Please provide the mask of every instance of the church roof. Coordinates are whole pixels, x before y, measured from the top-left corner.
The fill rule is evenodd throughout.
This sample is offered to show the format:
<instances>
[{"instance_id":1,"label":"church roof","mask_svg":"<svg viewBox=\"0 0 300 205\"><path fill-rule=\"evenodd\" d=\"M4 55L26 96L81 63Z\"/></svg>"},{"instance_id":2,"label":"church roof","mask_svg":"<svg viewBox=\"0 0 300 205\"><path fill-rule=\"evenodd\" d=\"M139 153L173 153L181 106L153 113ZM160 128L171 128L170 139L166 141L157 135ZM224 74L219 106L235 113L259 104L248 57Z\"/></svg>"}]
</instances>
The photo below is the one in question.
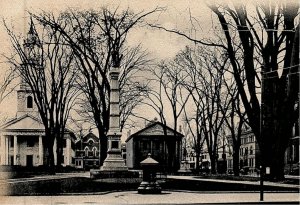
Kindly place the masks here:
<instances>
[{"instance_id":1,"label":"church roof","mask_svg":"<svg viewBox=\"0 0 300 205\"><path fill-rule=\"evenodd\" d=\"M93 141L98 142L99 140L99 138L94 134L90 132L89 133L85 135L82 139L82 142L87 142L91 139L93 139ZM77 142L76 140L76 143L80 143L81 141L79 138Z\"/></svg>"},{"instance_id":2,"label":"church roof","mask_svg":"<svg viewBox=\"0 0 300 205\"><path fill-rule=\"evenodd\" d=\"M26 114L20 117L16 118L15 118L7 122L0 127L1 130L44 130L44 126L40 119L37 118L29 114Z\"/></svg>"},{"instance_id":3,"label":"church roof","mask_svg":"<svg viewBox=\"0 0 300 205\"><path fill-rule=\"evenodd\" d=\"M0 131L35 131L44 132L45 128L44 125L40 119L31 115L27 113L27 114L20 116L22 117L17 117L13 119L12 119L1 126L0 127ZM73 132L69 129L65 128L65 133L69 133L72 138L76 139L76 137Z\"/></svg>"},{"instance_id":4,"label":"church roof","mask_svg":"<svg viewBox=\"0 0 300 205\"><path fill-rule=\"evenodd\" d=\"M129 136L126 140L127 143L131 138L133 138L139 136L165 136L164 130L166 130L166 136L168 137L172 137L176 136L180 137L184 137L183 134L182 134L167 126L162 123L157 121L158 122L154 122L137 132Z\"/></svg>"}]
</instances>

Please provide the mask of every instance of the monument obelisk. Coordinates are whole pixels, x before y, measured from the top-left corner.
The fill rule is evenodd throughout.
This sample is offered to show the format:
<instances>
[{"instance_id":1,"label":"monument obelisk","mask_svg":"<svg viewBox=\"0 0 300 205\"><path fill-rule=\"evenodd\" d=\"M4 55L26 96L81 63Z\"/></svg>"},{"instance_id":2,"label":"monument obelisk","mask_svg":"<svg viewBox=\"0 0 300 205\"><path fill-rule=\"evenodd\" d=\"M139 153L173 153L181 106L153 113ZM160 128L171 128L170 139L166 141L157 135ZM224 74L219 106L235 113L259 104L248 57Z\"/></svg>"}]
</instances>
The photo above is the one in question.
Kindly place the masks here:
<instances>
[{"instance_id":1,"label":"monument obelisk","mask_svg":"<svg viewBox=\"0 0 300 205\"><path fill-rule=\"evenodd\" d=\"M99 170L108 171L127 171L128 169L126 165L124 160L121 155L121 141L120 120L120 115L119 100L120 96L119 87L120 60L118 56L115 52L112 59L112 65L111 69L109 73L110 87L110 112L109 129L107 134L108 142L107 158L104 161L103 166Z\"/></svg>"}]
</instances>

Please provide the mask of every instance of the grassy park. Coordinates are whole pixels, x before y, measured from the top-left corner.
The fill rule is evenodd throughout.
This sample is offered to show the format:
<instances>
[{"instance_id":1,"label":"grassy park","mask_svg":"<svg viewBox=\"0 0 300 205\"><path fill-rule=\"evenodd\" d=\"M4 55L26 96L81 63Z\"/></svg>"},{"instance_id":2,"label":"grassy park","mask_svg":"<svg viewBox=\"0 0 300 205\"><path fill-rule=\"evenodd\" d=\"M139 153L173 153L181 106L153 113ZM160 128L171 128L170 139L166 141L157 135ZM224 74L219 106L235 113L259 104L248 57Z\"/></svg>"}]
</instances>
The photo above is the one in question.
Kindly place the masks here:
<instances>
[{"instance_id":1,"label":"grassy park","mask_svg":"<svg viewBox=\"0 0 300 205\"><path fill-rule=\"evenodd\" d=\"M20 196L31 195L56 195L91 194L97 194L122 191L132 191L136 190L142 180L139 178L128 178L114 179L110 178L102 179L92 179L88 177L80 177L54 178L45 176L37 180L34 178L21 178L16 181L4 184L4 181L1 186L1 193L4 195L16 195ZM243 176L237 177L225 175L206 175L204 176L192 176L187 179L174 176L169 176L159 182L163 190L176 191L189 191L212 192L260 192L259 178L255 177ZM295 186L282 186L280 185L290 184L299 185L299 179L287 179L287 180L279 183L279 185L265 185L263 190L270 192L299 192L299 187ZM258 182L256 183L248 183L250 182Z\"/></svg>"}]
</instances>

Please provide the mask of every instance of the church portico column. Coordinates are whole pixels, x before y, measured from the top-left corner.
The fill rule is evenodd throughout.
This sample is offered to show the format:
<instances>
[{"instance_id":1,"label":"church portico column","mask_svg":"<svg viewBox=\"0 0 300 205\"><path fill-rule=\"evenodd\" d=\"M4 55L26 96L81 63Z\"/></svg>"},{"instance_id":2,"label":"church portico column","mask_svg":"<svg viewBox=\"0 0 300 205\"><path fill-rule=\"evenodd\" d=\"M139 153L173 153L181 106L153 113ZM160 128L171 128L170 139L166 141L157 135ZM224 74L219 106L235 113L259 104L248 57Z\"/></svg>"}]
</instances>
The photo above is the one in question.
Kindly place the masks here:
<instances>
[{"instance_id":1,"label":"church portico column","mask_svg":"<svg viewBox=\"0 0 300 205\"><path fill-rule=\"evenodd\" d=\"M9 140L8 136L5 136L5 165L8 165L9 149Z\"/></svg>"},{"instance_id":2,"label":"church portico column","mask_svg":"<svg viewBox=\"0 0 300 205\"><path fill-rule=\"evenodd\" d=\"M14 137L14 143L13 147L14 153L13 162L14 164L12 165L18 165L17 158L18 151L17 136L16 135L12 137Z\"/></svg>"},{"instance_id":3,"label":"church portico column","mask_svg":"<svg viewBox=\"0 0 300 205\"><path fill-rule=\"evenodd\" d=\"M39 165L43 165L43 146L42 141L42 137L40 134L39 139Z\"/></svg>"},{"instance_id":4,"label":"church portico column","mask_svg":"<svg viewBox=\"0 0 300 205\"><path fill-rule=\"evenodd\" d=\"M66 140L66 153L65 151L66 155L66 160L65 165L70 165L70 158L71 144L71 140L72 139L68 138Z\"/></svg>"},{"instance_id":5,"label":"church portico column","mask_svg":"<svg viewBox=\"0 0 300 205\"><path fill-rule=\"evenodd\" d=\"M5 159L6 153L5 150L6 152L5 143L5 137L3 134L1 137L1 165L5 165Z\"/></svg>"},{"instance_id":6,"label":"church portico column","mask_svg":"<svg viewBox=\"0 0 300 205\"><path fill-rule=\"evenodd\" d=\"M57 141L55 137L54 142L53 148L54 160L54 164L57 165Z\"/></svg>"}]
</instances>

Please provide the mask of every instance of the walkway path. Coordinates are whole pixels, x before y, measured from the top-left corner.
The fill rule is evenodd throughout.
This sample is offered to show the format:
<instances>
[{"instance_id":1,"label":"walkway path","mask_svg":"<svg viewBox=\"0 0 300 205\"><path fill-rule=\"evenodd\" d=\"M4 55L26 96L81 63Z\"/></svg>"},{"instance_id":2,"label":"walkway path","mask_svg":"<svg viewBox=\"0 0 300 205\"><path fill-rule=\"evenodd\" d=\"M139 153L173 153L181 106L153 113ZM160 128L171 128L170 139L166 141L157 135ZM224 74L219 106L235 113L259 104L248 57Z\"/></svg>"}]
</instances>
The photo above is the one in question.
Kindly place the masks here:
<instances>
[{"instance_id":1,"label":"walkway path","mask_svg":"<svg viewBox=\"0 0 300 205\"><path fill-rule=\"evenodd\" d=\"M242 184L259 185L260 181L245 181L229 180L213 179L209 179L192 176L168 176L168 178L178 179L193 180L205 181L216 182L231 183ZM291 184L287 184L272 182L266 181L265 180L264 185L272 186L276 186L290 188L296 188L300 189L300 185Z\"/></svg>"}]
</instances>

